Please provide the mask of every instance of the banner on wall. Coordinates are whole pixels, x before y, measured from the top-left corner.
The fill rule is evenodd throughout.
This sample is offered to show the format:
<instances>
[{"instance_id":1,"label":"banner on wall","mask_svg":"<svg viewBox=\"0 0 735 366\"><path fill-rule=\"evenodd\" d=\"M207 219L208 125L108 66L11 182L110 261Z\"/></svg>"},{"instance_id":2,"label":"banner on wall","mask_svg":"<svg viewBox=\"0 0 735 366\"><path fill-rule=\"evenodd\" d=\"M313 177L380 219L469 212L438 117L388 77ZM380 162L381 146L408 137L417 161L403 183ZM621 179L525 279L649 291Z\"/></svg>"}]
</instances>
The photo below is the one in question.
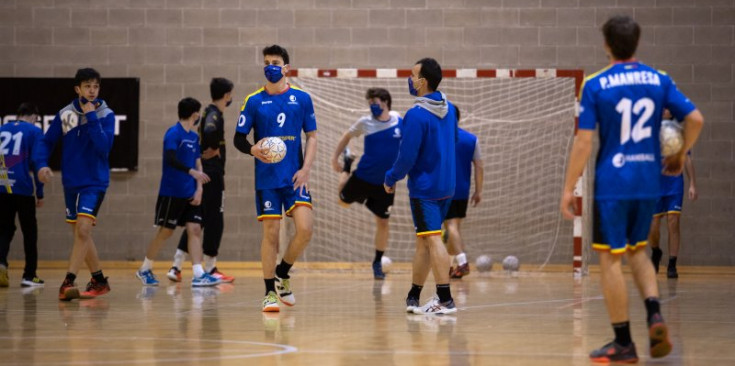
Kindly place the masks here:
<instances>
[{"instance_id":1,"label":"banner on wall","mask_svg":"<svg viewBox=\"0 0 735 366\"><path fill-rule=\"evenodd\" d=\"M111 171L136 171L138 167L139 106L140 82L138 78L102 78L99 98L105 100L116 116L115 125L115 137L109 160ZM37 105L42 116L35 124L46 132L58 111L67 105L77 96L74 90L74 78L0 78L0 124L15 120L18 106L24 102L30 102ZM49 162L52 169L56 170L60 168L60 140Z\"/></svg>"}]
</instances>

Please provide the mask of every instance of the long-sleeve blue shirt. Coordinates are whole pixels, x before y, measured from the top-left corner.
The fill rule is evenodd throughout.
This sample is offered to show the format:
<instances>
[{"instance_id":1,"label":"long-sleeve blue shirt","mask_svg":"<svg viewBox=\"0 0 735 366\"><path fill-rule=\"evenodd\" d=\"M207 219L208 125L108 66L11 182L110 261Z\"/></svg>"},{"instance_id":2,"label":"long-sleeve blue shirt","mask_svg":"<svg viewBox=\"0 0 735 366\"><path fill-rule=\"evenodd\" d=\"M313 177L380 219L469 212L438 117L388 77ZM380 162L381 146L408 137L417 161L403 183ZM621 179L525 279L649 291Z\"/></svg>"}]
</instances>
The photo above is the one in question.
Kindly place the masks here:
<instances>
[{"instance_id":1,"label":"long-sleeve blue shirt","mask_svg":"<svg viewBox=\"0 0 735 366\"><path fill-rule=\"evenodd\" d=\"M35 173L39 162L40 145L43 139L43 133L41 129L31 123L20 121L12 121L0 127L0 152L3 156L5 167L0 166L0 182L0 194L12 194L30 196L34 196L34 184L29 173ZM34 174L36 197L40 199L44 198L43 185L37 178L37 174Z\"/></svg>"},{"instance_id":2,"label":"long-sleeve blue shirt","mask_svg":"<svg viewBox=\"0 0 735 366\"><path fill-rule=\"evenodd\" d=\"M448 101L443 93L435 92L416 99L416 103L404 116L401 142L398 156L392 168L385 173L385 185L394 186L396 182L402 179L408 174L408 186L410 198L431 199L451 198L454 194L456 182L456 168L455 147L457 136L457 121L454 109Z\"/></svg>"},{"instance_id":3,"label":"long-sleeve blue shirt","mask_svg":"<svg viewBox=\"0 0 735 366\"><path fill-rule=\"evenodd\" d=\"M42 162L38 168L46 167L48 158L57 142L63 138L61 167L62 173L62 182L65 189L98 188L104 191L109 185L109 154L113 144L114 135L115 117L113 112L104 101L99 101L96 110L85 114L80 107L78 100L74 101L59 111L52 122L44 137L41 152Z\"/></svg>"}]
</instances>

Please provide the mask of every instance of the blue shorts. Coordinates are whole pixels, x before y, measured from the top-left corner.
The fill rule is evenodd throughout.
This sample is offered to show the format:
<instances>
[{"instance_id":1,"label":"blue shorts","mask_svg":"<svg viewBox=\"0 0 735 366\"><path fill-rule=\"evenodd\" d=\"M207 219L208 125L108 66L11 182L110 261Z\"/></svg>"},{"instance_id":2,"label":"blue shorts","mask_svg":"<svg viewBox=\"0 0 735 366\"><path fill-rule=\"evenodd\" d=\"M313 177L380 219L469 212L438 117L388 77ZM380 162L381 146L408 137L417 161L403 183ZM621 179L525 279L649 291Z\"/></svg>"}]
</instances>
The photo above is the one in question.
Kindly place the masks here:
<instances>
[{"instance_id":1,"label":"blue shorts","mask_svg":"<svg viewBox=\"0 0 735 366\"><path fill-rule=\"evenodd\" d=\"M656 208L654 216L662 216L668 214L681 214L682 207L683 201L683 193L679 194L663 196L657 201Z\"/></svg>"},{"instance_id":2,"label":"blue shorts","mask_svg":"<svg viewBox=\"0 0 735 366\"><path fill-rule=\"evenodd\" d=\"M77 220L77 216L85 216L90 218L96 222L96 217L103 201L104 200L105 192L95 188L96 189L64 190L66 209L66 222L71 223L75 223Z\"/></svg>"},{"instance_id":3,"label":"blue shorts","mask_svg":"<svg viewBox=\"0 0 735 366\"><path fill-rule=\"evenodd\" d=\"M441 235L442 224L449 210L451 203L451 198L446 199L434 200L411 198L410 203L416 234L419 237L434 235Z\"/></svg>"},{"instance_id":4,"label":"blue shorts","mask_svg":"<svg viewBox=\"0 0 735 366\"><path fill-rule=\"evenodd\" d=\"M267 219L282 219L282 208L286 209L286 215L290 216L294 208L298 206L304 206L312 208L311 197L309 193L305 191L303 193L298 190L295 191L291 186L277 189L256 190L256 208L258 222Z\"/></svg>"},{"instance_id":5,"label":"blue shorts","mask_svg":"<svg viewBox=\"0 0 735 366\"><path fill-rule=\"evenodd\" d=\"M622 254L629 250L635 250L646 245L654 210L656 205L656 200L594 200L593 249L601 251L608 251L613 254Z\"/></svg>"}]
</instances>

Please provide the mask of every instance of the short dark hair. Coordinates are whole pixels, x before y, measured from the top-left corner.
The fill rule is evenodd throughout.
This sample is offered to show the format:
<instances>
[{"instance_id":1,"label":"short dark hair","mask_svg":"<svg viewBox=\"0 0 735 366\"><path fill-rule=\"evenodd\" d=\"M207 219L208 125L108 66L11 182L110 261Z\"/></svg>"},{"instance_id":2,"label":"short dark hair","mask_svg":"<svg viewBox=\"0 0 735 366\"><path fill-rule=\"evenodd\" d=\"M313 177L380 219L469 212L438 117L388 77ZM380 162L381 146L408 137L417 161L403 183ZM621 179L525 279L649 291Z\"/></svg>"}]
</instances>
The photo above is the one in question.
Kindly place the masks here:
<instances>
[{"instance_id":1,"label":"short dark hair","mask_svg":"<svg viewBox=\"0 0 735 366\"><path fill-rule=\"evenodd\" d=\"M392 98L388 90L381 88L369 88L366 93L365 98L369 100L373 98L378 98L382 101L386 103L390 110L392 106Z\"/></svg>"},{"instance_id":2,"label":"short dark hair","mask_svg":"<svg viewBox=\"0 0 735 366\"><path fill-rule=\"evenodd\" d=\"M28 102L23 102L25 103L21 103L17 110L17 117L21 116L40 115L39 108L35 104Z\"/></svg>"},{"instance_id":3,"label":"short dark hair","mask_svg":"<svg viewBox=\"0 0 735 366\"><path fill-rule=\"evenodd\" d=\"M94 81L101 82L101 76L99 72L92 68L82 68L77 70L74 80L74 86L81 86L82 82L89 81Z\"/></svg>"},{"instance_id":4,"label":"short dark hair","mask_svg":"<svg viewBox=\"0 0 735 366\"><path fill-rule=\"evenodd\" d=\"M186 97L181 100L178 104L178 115L179 119L186 119L192 116L196 112L198 112L201 108L201 103L197 100L190 97Z\"/></svg>"},{"instance_id":5,"label":"short dark hair","mask_svg":"<svg viewBox=\"0 0 735 366\"><path fill-rule=\"evenodd\" d=\"M427 80L430 91L436 91L442 79L442 72L441 68L439 64L435 59L431 58L424 58L416 62L416 64L421 64L421 68L419 72L419 76Z\"/></svg>"},{"instance_id":6,"label":"short dark hair","mask_svg":"<svg viewBox=\"0 0 735 366\"><path fill-rule=\"evenodd\" d=\"M225 78L213 78L210 83L210 92L212 100L218 100L223 98L225 94L230 92L234 89L234 84L229 80Z\"/></svg>"},{"instance_id":7,"label":"short dark hair","mask_svg":"<svg viewBox=\"0 0 735 366\"><path fill-rule=\"evenodd\" d=\"M457 104L452 104L452 107L453 105L456 116L457 122L459 122L461 116L459 108L455 105Z\"/></svg>"},{"instance_id":8,"label":"short dark hair","mask_svg":"<svg viewBox=\"0 0 735 366\"><path fill-rule=\"evenodd\" d=\"M628 16L619 15L612 17L606 21L602 28L605 41L615 59L622 60L626 60L632 58L637 48L641 32L641 28L633 19Z\"/></svg>"},{"instance_id":9,"label":"short dark hair","mask_svg":"<svg viewBox=\"0 0 735 366\"><path fill-rule=\"evenodd\" d=\"M282 57L283 61L284 61L284 65L290 64L289 54L288 53L286 49L278 45L273 44L275 45L268 46L264 48L262 52L264 57L268 55L273 55Z\"/></svg>"}]
</instances>

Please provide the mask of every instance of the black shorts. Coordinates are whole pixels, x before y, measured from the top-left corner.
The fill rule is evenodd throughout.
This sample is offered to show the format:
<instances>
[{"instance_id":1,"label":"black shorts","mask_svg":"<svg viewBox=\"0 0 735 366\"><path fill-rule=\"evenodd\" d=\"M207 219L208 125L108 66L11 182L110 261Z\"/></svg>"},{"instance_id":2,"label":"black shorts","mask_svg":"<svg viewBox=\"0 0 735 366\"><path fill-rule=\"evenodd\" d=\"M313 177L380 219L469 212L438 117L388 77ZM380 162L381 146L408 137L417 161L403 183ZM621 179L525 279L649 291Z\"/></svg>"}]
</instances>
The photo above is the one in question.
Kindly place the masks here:
<instances>
[{"instance_id":1,"label":"black shorts","mask_svg":"<svg viewBox=\"0 0 735 366\"><path fill-rule=\"evenodd\" d=\"M386 219L390 217L390 210L394 200L394 194L387 193L382 185L375 185L358 178L353 173L348 180L340 193L340 199L344 202L349 204L356 202L363 203L372 213L381 218Z\"/></svg>"},{"instance_id":2,"label":"black shorts","mask_svg":"<svg viewBox=\"0 0 735 366\"><path fill-rule=\"evenodd\" d=\"M466 217L466 215L468 204L468 199L462 200L452 200L449 210L444 220L459 218L461 219Z\"/></svg>"},{"instance_id":3,"label":"black shorts","mask_svg":"<svg viewBox=\"0 0 735 366\"><path fill-rule=\"evenodd\" d=\"M188 223L197 223L201 225L202 221L201 207L190 205L191 199L180 198L176 197L161 196L159 194L156 205L156 211L154 225L174 229L178 226L184 226Z\"/></svg>"}]
</instances>

